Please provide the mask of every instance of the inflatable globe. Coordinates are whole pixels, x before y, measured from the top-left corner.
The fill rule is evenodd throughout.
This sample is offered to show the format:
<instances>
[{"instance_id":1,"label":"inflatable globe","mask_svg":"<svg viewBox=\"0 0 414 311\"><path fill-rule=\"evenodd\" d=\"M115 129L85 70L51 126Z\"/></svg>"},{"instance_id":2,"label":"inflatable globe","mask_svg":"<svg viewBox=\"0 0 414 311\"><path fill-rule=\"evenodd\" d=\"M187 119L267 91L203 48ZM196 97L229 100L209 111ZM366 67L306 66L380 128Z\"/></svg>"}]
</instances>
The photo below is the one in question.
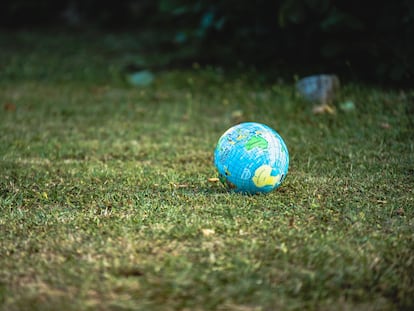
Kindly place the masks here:
<instances>
[{"instance_id":1,"label":"inflatable globe","mask_svg":"<svg viewBox=\"0 0 414 311\"><path fill-rule=\"evenodd\" d=\"M287 175L289 163L289 156L287 147L281 136L274 130L266 125L253 122L246 122L234 126L227 130L220 138L214 152L214 163L218 171L220 179L222 183L235 191L250 194L263 193L267 193L279 187Z\"/></svg>"}]
</instances>

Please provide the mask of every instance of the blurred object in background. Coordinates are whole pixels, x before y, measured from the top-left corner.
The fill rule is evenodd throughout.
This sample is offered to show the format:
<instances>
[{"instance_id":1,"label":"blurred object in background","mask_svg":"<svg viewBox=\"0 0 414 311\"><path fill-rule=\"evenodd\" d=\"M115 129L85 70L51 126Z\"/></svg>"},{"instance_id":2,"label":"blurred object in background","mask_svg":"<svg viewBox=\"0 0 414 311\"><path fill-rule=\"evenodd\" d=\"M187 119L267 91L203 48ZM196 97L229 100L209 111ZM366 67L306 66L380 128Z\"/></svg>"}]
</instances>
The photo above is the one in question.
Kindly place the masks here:
<instances>
[{"instance_id":1,"label":"blurred object in background","mask_svg":"<svg viewBox=\"0 0 414 311\"><path fill-rule=\"evenodd\" d=\"M339 75L342 81L355 81L380 83L384 86L411 89L414 81L414 0L393 1L381 0L367 0L362 7L359 2L344 0L260 0L253 3L246 0L231 1L219 0L214 1L198 0L59 0L1 0L0 5L0 34L11 30L70 31L81 31L127 32L147 39L143 45L154 54L158 51L180 51L180 63L192 64L195 60L202 64L231 68L252 67L268 72L271 80L273 71L286 79L295 75L304 76L310 73L332 71Z\"/></svg>"},{"instance_id":2,"label":"blurred object in background","mask_svg":"<svg viewBox=\"0 0 414 311\"><path fill-rule=\"evenodd\" d=\"M313 111L315 114L326 113L334 113L335 110L332 104L337 95L339 91L340 85L339 78L335 75L322 74L320 75L314 75L303 78L299 80L296 84L296 88L300 95L305 99L315 104Z\"/></svg>"}]
</instances>

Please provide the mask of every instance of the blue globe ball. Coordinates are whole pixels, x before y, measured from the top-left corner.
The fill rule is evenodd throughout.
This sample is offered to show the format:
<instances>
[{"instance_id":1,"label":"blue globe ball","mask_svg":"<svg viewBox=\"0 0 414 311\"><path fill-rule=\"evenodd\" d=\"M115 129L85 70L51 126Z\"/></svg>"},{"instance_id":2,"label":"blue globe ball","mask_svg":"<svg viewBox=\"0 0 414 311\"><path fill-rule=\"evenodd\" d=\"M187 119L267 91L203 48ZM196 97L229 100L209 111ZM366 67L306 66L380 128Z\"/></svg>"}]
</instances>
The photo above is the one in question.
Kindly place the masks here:
<instances>
[{"instance_id":1,"label":"blue globe ball","mask_svg":"<svg viewBox=\"0 0 414 311\"><path fill-rule=\"evenodd\" d=\"M267 193L279 187L286 177L288 171L289 161L289 157L288 150L284 141L280 135L273 129L266 125L253 122L246 122L234 126L227 130L220 138L214 152L214 163L218 171L220 179L222 183L235 191L250 194L263 193Z\"/></svg>"}]
</instances>

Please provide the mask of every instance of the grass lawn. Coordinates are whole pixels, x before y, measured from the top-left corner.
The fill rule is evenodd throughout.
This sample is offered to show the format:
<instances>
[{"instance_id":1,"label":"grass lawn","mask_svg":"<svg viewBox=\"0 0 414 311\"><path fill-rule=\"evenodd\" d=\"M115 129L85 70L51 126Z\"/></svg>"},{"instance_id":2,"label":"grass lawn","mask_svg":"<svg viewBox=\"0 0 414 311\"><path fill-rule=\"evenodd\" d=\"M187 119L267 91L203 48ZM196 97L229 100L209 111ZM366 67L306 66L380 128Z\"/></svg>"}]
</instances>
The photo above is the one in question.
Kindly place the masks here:
<instances>
[{"instance_id":1,"label":"grass lawn","mask_svg":"<svg viewBox=\"0 0 414 311\"><path fill-rule=\"evenodd\" d=\"M242 311L267 310L412 310L414 305L414 170L413 91L386 90L350 83L344 83L338 102L352 100L357 108L347 113L339 109L335 115L313 115L311 106L296 95L293 81L278 82L276 72L272 82L251 69L236 74L212 67L156 72L154 82L146 87L131 86L124 80L123 68L132 62L152 62L167 55L155 54L133 35L59 35L19 32L0 36L0 310L219 310ZM217 174L212 162L215 144L225 130L241 120L262 122L274 128L284 137L290 153L289 175L280 188L267 195L246 196L227 192L222 185L207 180Z\"/></svg>"}]
</instances>

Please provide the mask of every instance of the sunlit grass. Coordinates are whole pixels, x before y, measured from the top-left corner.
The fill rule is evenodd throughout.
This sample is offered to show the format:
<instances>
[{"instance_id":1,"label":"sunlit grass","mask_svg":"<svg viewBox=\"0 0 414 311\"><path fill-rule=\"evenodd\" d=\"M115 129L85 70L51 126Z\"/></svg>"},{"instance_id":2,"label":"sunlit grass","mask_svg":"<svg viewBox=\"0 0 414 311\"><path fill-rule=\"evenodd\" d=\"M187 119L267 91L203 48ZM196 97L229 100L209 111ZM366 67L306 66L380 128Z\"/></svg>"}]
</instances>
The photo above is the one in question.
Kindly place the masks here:
<instances>
[{"instance_id":1,"label":"sunlit grass","mask_svg":"<svg viewBox=\"0 0 414 311\"><path fill-rule=\"evenodd\" d=\"M0 118L0 300L2 310L294 310L302 309L327 310L392 310L412 308L414 295L413 168L413 138L410 92L387 91L345 83L339 100L353 100L356 106L355 111L319 116L312 115L311 107L295 95L292 82L259 81L260 73L247 71L236 76L216 67L157 72L155 82L146 88L131 87L123 79L123 65L133 52L140 52L134 38L98 36L94 42L59 35L57 43L46 35L19 34L13 46L11 36L3 34L0 41L7 43L1 53L0 66L5 73L0 90L1 109ZM212 161L214 147L221 134L231 125L244 120L266 123L280 132L290 150L291 163L288 177L282 187L268 195L250 196L229 193L219 184L208 182L216 174Z\"/></svg>"}]
</instances>

